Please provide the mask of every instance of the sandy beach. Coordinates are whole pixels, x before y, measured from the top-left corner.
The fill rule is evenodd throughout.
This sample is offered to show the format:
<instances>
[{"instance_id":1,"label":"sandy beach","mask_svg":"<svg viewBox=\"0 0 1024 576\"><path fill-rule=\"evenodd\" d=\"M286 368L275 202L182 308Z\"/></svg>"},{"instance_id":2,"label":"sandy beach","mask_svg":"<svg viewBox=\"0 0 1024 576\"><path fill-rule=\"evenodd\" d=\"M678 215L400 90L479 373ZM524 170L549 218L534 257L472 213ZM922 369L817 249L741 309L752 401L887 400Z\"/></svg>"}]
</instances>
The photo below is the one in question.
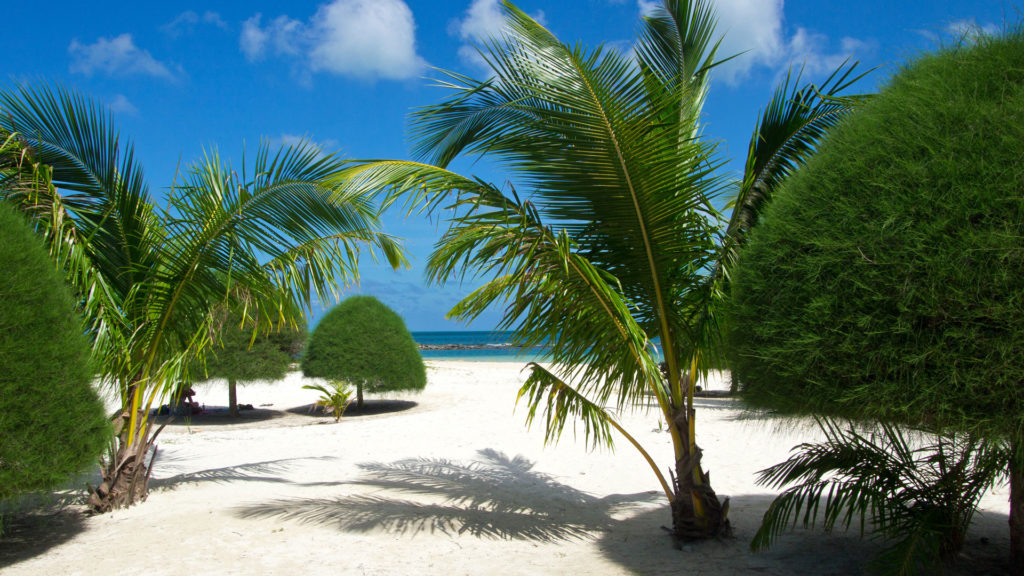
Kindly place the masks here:
<instances>
[{"instance_id":1,"label":"sandy beach","mask_svg":"<svg viewBox=\"0 0 1024 576\"><path fill-rule=\"evenodd\" d=\"M428 361L428 386L422 394L368 400L379 409L341 420L308 413L317 393L302 389L303 380L297 372L280 382L252 384L239 388L239 402L255 406L237 421L221 414L168 424L162 433L148 501L133 508L99 516L85 516L77 505L56 514L19 519L0 543L0 571L4 576L55 575L104 576L144 571L153 575L353 574L386 575L692 574L851 575L867 573L866 563L881 544L856 534L796 529L769 552L751 553L748 544L773 493L754 484L754 472L784 460L792 446L818 437L810 428L745 417L737 399L699 398L698 437L715 491L730 498L735 538L693 544L676 551L662 526L670 522L667 504L649 467L624 441L614 451L588 452L583 437L568 430L559 445L544 447L542 426L526 429L523 410L513 411L523 365L513 362ZM1008 547L1006 486L985 496L957 574L998 574ZM653 413L622 413L621 420L665 467L670 463L670 442ZM226 386L197 387L197 400L210 407L227 404Z\"/></svg>"}]
</instances>

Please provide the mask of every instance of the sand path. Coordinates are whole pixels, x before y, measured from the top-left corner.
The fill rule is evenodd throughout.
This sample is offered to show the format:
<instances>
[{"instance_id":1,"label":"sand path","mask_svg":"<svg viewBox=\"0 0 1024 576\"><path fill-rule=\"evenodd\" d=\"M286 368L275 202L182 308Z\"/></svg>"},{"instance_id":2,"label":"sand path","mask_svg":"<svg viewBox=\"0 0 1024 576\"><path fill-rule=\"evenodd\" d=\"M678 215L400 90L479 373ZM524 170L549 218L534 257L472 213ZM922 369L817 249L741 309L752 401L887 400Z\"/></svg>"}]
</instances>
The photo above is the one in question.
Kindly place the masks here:
<instances>
[{"instance_id":1,"label":"sand path","mask_svg":"<svg viewBox=\"0 0 1024 576\"><path fill-rule=\"evenodd\" d=\"M317 394L301 389L302 377L293 373L285 381L241 387L239 400L262 408L235 424L220 416L166 427L149 499L130 509L92 518L72 514L22 527L0 544L0 571L4 576L55 575L105 576L140 571L155 575L480 574L526 575L553 574L689 574L850 575L866 573L865 563L878 545L852 534L797 530L768 553L752 554L747 546L773 493L754 485L754 472L784 459L792 446L816 436L804 428L779 432L768 422L744 419L735 399L699 399L698 436L716 491L730 496L735 538L674 549L660 526L670 521L667 506L646 463L623 441L614 452L588 452L569 429L559 445L544 447L542 429L526 430L523 411L512 412L522 368L514 363L430 361L428 387L422 394L399 398L410 401L404 410L345 418L341 423L304 413ZM1001 551L1007 550L1005 487L985 497L985 512L971 536L962 573L989 573L1001 564ZM652 414L623 414L623 423L666 466L671 443ZM227 390L199 388L197 399L208 404L224 404Z\"/></svg>"}]
</instances>

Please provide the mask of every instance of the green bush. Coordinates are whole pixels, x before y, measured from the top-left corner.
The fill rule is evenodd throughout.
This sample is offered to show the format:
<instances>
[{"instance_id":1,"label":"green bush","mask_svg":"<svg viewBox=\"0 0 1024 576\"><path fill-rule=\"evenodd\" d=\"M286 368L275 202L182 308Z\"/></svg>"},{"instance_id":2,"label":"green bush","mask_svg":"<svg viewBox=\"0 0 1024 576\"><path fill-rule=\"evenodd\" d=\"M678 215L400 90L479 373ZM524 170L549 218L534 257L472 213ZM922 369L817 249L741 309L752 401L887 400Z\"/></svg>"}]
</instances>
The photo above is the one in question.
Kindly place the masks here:
<instances>
[{"instance_id":1,"label":"green bush","mask_svg":"<svg viewBox=\"0 0 1024 576\"><path fill-rule=\"evenodd\" d=\"M788 413L806 413L908 425L937 433L949 445L964 437L973 439L956 450L937 450L922 458L907 458L906 475L876 486L864 502L863 481L899 472L891 463L874 461L892 448L858 452L855 438L834 434L828 446L843 448L841 461L817 444L775 468L775 486L796 482L767 512L761 532L774 530L786 523L786 498L810 504L828 488L827 509L856 515L862 502L899 513L891 517L871 509L876 528L899 542L890 550L895 573L925 573L936 548L944 559L954 557L980 493L1010 465L1011 484L1024 477L1024 253L1024 34L1016 32L1003 38L988 38L922 57L899 72L882 92L839 125L812 159L781 188L753 231L732 276L732 299L727 316L732 371L747 402ZM1014 487L1011 500L1011 564L1024 572L1024 493ZM931 466L955 472L916 491L904 489L920 478L931 478ZM809 474L798 477L779 474L802 458ZM1015 460L1002 451L1007 440L1018 449ZM819 484L820 474L839 474L833 483Z\"/></svg>"},{"instance_id":2,"label":"green bush","mask_svg":"<svg viewBox=\"0 0 1024 576\"><path fill-rule=\"evenodd\" d=\"M357 406L362 407L364 392L373 393L424 389L426 382L426 370L417 346L401 318L381 302L370 296L354 296L347 299L326 314L311 335L302 364L305 376L347 382L357 387Z\"/></svg>"},{"instance_id":3,"label":"green bush","mask_svg":"<svg viewBox=\"0 0 1024 576\"><path fill-rule=\"evenodd\" d=\"M871 101L840 125L805 166L781 189L754 230L734 272L730 321L731 367L748 402L781 410L910 423L936 430L964 430L992 437L1019 436L1024 420L1024 152L1024 37L1018 32L1003 38L980 38L978 42L924 56L904 69Z\"/></svg>"},{"instance_id":4,"label":"green bush","mask_svg":"<svg viewBox=\"0 0 1024 576\"><path fill-rule=\"evenodd\" d=\"M287 327L275 327L268 332L256 330L255 338L251 323L244 323L240 313L231 313L225 310L217 310L215 314L212 347L205 353L205 366L197 366L195 372L199 377L224 379L228 381L229 395L229 410L234 415L238 415L236 388L238 383L260 380L280 380L286 376L289 365L301 350L307 335L306 325Z\"/></svg>"},{"instance_id":5,"label":"green bush","mask_svg":"<svg viewBox=\"0 0 1024 576\"><path fill-rule=\"evenodd\" d=\"M20 215L4 204L0 204L0 261L4 264L0 277L0 500L27 491L52 488L96 461L112 434L101 403L90 383L93 377L89 361L89 344L67 288L41 243Z\"/></svg>"}]
</instances>

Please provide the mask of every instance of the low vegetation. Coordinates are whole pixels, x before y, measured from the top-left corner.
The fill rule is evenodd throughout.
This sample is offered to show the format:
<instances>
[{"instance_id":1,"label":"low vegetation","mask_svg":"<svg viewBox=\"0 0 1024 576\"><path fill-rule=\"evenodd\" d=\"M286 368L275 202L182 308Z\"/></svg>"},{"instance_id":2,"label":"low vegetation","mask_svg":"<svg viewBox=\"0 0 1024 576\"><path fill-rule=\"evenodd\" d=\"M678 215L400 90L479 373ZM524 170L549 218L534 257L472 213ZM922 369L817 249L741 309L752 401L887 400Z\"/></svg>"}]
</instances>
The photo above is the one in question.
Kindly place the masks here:
<instances>
[{"instance_id":1,"label":"low vegetation","mask_svg":"<svg viewBox=\"0 0 1024 576\"><path fill-rule=\"evenodd\" d=\"M426 384L426 369L416 344L400 316L372 296L351 296L331 310L321 319L311 336L302 363L305 376L350 384L356 388L356 407L363 408L365 393L380 393L423 390Z\"/></svg>"}]
</instances>

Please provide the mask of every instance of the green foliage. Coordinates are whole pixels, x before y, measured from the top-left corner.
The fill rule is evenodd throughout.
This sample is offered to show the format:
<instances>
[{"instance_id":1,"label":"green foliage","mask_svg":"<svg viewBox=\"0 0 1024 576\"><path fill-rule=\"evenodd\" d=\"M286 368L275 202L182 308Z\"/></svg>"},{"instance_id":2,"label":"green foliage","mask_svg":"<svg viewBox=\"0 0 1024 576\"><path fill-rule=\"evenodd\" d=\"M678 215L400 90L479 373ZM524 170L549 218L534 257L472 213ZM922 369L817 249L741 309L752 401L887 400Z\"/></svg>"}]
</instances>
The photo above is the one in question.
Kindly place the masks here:
<instances>
[{"instance_id":1,"label":"green foliage","mask_svg":"<svg viewBox=\"0 0 1024 576\"><path fill-rule=\"evenodd\" d=\"M849 86L852 67L843 66L820 87L788 82L777 91L750 143L746 176L739 187L730 186L718 169L724 162L714 141L703 136L702 109L716 62L715 17L710 1L664 0L640 21L639 40L631 53L566 44L511 3L504 1L505 33L479 46L495 75L482 81L450 72L441 84L451 92L441 103L416 110L412 117L414 151L424 162L381 161L354 166L348 173L354 190L386 187L414 209L451 208L450 226L429 260L428 275L439 284L468 277L489 279L448 313L451 318L471 320L490 307L504 308L500 328L512 329L517 344L551 344L553 367L533 365L518 398L527 405L528 421L543 421L546 441L555 441L570 423L581 422L591 445L610 445L613 428L643 453L670 501L701 501L673 508L688 518L675 517L678 537L705 538L726 532L725 513L700 466L699 449L690 429L694 387L720 359L720 325L716 307L725 278L725 265L737 242L722 243L724 221L714 204L727 193L735 193L737 206L766 201L780 176L800 163L824 131L849 108L850 102L835 95ZM605 407L646 407L654 396L663 420L673 427L671 461L677 487ZM456 158L477 155L502 164L525 194L450 172L446 167ZM654 341L659 340L669 366L667 385L661 378ZM725 236L740 236L750 224L745 219L729 226Z\"/></svg>"},{"instance_id":2,"label":"green foliage","mask_svg":"<svg viewBox=\"0 0 1024 576\"><path fill-rule=\"evenodd\" d=\"M0 261L4 264L0 277L0 500L21 492L51 488L94 462L110 440L110 428L104 415L103 406L91 385L93 374L89 360L89 344L68 290L41 243L21 216L8 205L0 202Z\"/></svg>"},{"instance_id":3,"label":"green foliage","mask_svg":"<svg viewBox=\"0 0 1024 576\"><path fill-rule=\"evenodd\" d=\"M423 389L426 384L426 369L416 344L400 316L372 296L351 296L331 310L321 320L311 335L302 363L303 372L308 377L343 381L356 386L361 395L363 391L373 393Z\"/></svg>"},{"instance_id":4,"label":"green foliage","mask_svg":"<svg viewBox=\"0 0 1024 576\"><path fill-rule=\"evenodd\" d=\"M337 423L341 419L348 405L351 401L351 397L353 393L351 386L344 382L332 380L326 386L314 384L304 385L303 388L320 392L321 396L314 404L314 408L321 408L325 414L330 414L334 416Z\"/></svg>"},{"instance_id":5,"label":"green foliage","mask_svg":"<svg viewBox=\"0 0 1024 576\"><path fill-rule=\"evenodd\" d=\"M211 326L212 334L210 347L205 355L205 371L201 366L199 374L211 378L220 378L240 382L259 380L279 380L286 376L288 367L301 350L307 337L305 321L300 316L298 325L280 325L262 328L251 320L243 318L241 313L229 313L219 308Z\"/></svg>"},{"instance_id":6,"label":"green foliage","mask_svg":"<svg viewBox=\"0 0 1024 576\"><path fill-rule=\"evenodd\" d=\"M933 430L958 429L998 438L1021 434L1024 416L1024 234L1024 34L1018 31L1001 38L978 37L976 42L921 57L898 73L880 93L840 125L811 160L783 186L753 232L734 273L730 324L734 371L749 402L781 410L903 422Z\"/></svg>"},{"instance_id":7,"label":"green foliage","mask_svg":"<svg viewBox=\"0 0 1024 576\"><path fill-rule=\"evenodd\" d=\"M884 537L890 544L873 562L886 573L903 575L936 572L943 562L952 560L961 548L977 504L986 490L1003 476L1009 453L998 443L982 441L966 435L908 437L896 427L884 425L866 436L852 427L845 430L833 421L819 419L818 424L825 436L824 442L800 444L788 460L759 472L758 483L777 489L790 485L770 506L752 543L754 550L768 548L791 524L812 524L820 517L826 530L859 524L862 535L868 523L876 529L875 537Z\"/></svg>"},{"instance_id":8,"label":"green foliage","mask_svg":"<svg viewBox=\"0 0 1024 576\"><path fill-rule=\"evenodd\" d=\"M264 141L238 171L213 151L186 168L168 195L165 209L155 204L130 141L120 137L108 113L90 100L69 90L21 85L0 92L0 134L14 134L28 152L23 175L0 182L0 196L30 215L80 300L104 382L120 394L125 422L119 422L114 455L106 464L104 480L94 493L93 508L100 511L131 504L146 494L146 455L156 437L149 421L149 408L187 379L193 360L209 348L211 310L243 293L251 315L262 324L294 323L297 315L313 301L333 298L339 286L355 281L360 251L378 249L395 268L406 261L394 238L380 232L377 208L368 196L338 191L338 175L346 162L307 143L285 146L273 153Z\"/></svg>"}]
</instances>

